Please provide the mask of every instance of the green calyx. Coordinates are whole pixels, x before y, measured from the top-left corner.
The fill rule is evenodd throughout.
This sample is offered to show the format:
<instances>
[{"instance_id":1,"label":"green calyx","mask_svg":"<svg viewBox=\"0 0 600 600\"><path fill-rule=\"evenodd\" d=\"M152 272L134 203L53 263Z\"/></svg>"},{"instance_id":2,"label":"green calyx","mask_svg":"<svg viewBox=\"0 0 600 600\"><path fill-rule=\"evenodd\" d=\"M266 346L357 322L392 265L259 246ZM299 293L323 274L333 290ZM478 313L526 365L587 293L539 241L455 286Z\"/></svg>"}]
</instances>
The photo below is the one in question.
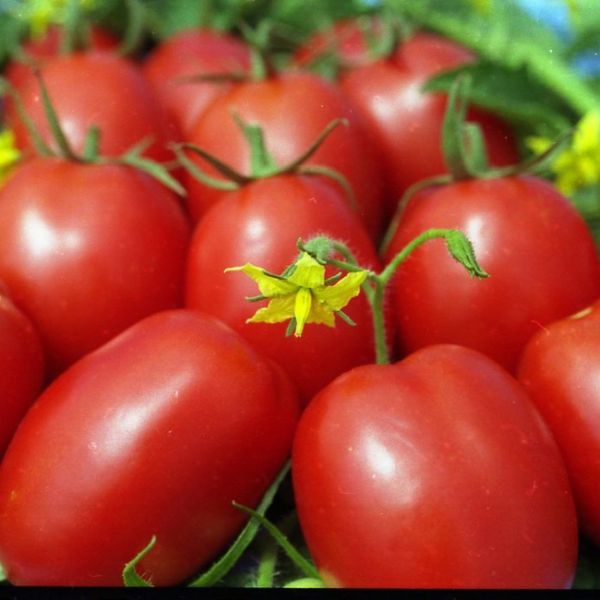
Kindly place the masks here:
<instances>
[{"instance_id":1,"label":"green calyx","mask_svg":"<svg viewBox=\"0 0 600 600\"><path fill-rule=\"evenodd\" d=\"M242 133L249 149L250 159L250 173L245 175L223 161L196 145L187 143L175 145L174 150L181 165L195 178L207 186L226 191L232 191L254 181L275 176L290 174L326 176L334 180L343 188L351 205L356 208L356 201L350 184L342 174L326 166L304 164L314 154L333 130L339 126L347 126L346 119L336 119L327 124L305 151L300 154L297 158L282 166L278 164L268 149L263 129L259 124L246 122L237 114L233 112L232 117ZM223 178L219 178L209 175L185 154L184 150L188 150L206 160Z\"/></svg>"}]
</instances>

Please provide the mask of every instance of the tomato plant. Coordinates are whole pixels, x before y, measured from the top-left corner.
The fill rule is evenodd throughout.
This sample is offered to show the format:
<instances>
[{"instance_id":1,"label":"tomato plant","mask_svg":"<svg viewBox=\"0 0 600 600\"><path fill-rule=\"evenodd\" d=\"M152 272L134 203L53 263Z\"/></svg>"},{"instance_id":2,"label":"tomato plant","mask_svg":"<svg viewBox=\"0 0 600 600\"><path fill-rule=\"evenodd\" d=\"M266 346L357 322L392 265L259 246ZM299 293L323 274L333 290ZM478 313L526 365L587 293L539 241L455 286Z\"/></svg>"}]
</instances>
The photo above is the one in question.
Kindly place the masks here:
<instances>
[{"instance_id":1,"label":"tomato plant","mask_svg":"<svg viewBox=\"0 0 600 600\"><path fill-rule=\"evenodd\" d=\"M422 349L394 365L362 365L340 376L314 398L302 415L293 446L292 469L297 510L308 547L326 584L337 587L478 588L568 587L572 583L577 555L577 522L567 474L554 439L521 386L497 364L476 351L453 345L437 345Z\"/></svg>"},{"instance_id":2,"label":"tomato plant","mask_svg":"<svg viewBox=\"0 0 600 600\"><path fill-rule=\"evenodd\" d=\"M129 166L113 164L89 164L57 158L35 158L19 166L0 190L0 275L13 299L29 316L41 335L49 362L49 372L56 373L138 320L156 311L177 306L182 304L184 266L189 238L188 224L174 194L149 176Z\"/></svg>"},{"instance_id":3,"label":"tomato plant","mask_svg":"<svg viewBox=\"0 0 600 600\"><path fill-rule=\"evenodd\" d=\"M156 535L156 545L138 567L156 585L178 584L223 549L243 523L245 517L230 504L234 501L255 506L287 458L298 413L296 392L280 370L263 359L247 342L214 318L181 309L152 315L72 366L46 389L22 422L0 467L0 560L11 582L23 585L120 585L122 567Z\"/></svg>"},{"instance_id":4,"label":"tomato plant","mask_svg":"<svg viewBox=\"0 0 600 600\"><path fill-rule=\"evenodd\" d=\"M37 333L29 320L4 293L0 292L0 454L1 458L20 420L41 390L44 378L45 361L41 342Z\"/></svg>"},{"instance_id":5,"label":"tomato plant","mask_svg":"<svg viewBox=\"0 0 600 600\"><path fill-rule=\"evenodd\" d=\"M250 53L248 47L240 40L232 35L208 29L197 28L180 31L155 47L144 60L142 67L143 72L153 86L163 104L170 112L173 119L178 125L184 139L209 103L218 95L230 88L232 82L228 83L225 76L230 75L234 77L247 72L250 66ZM210 80L216 76L223 76L221 81ZM186 81L186 78L198 78L193 81Z\"/></svg>"},{"instance_id":6,"label":"tomato plant","mask_svg":"<svg viewBox=\"0 0 600 600\"><path fill-rule=\"evenodd\" d=\"M167 147L168 143L178 138L175 125L168 118L150 86L134 63L109 52L90 51L49 58L42 67L41 73L64 132L73 148L78 154L84 151L86 134L92 126L98 127L101 132L100 151L102 155L115 156L144 141L150 145L143 154L162 163L172 158L172 153ZM46 143L56 149L56 145L46 115L39 83L36 78L31 78L20 91L22 103ZM8 125L14 130L17 146L22 149L33 149L27 128L16 112L16 108L12 102L7 107L5 118Z\"/></svg>"},{"instance_id":7,"label":"tomato plant","mask_svg":"<svg viewBox=\"0 0 600 600\"><path fill-rule=\"evenodd\" d=\"M407 205L387 253L388 259L418 233L433 227L450 227L463 231L471 241L479 261L490 277L483 282L465 278L460 266L444 260L445 251L442 245L433 243L417 249L397 271L393 299L398 335L404 352L409 352L432 343L448 342L465 345L484 352L510 369L514 369L523 346L540 327L582 308L600 296L600 264L593 240L582 218L568 201L551 184L535 177L527 176L464 181L428 188L415 195Z\"/></svg>"},{"instance_id":8,"label":"tomato plant","mask_svg":"<svg viewBox=\"0 0 600 600\"><path fill-rule=\"evenodd\" d=\"M597 504L598 486L598 462L596 458L600 449L600 438L598 426L600 415L600 397L597 384L597 374L600 363L600 305L596 303L589 308L567 318L547 325L536 333L526 345L518 369L519 378L551 428L564 456L573 487L582 529L598 544L600 540L600 511Z\"/></svg>"},{"instance_id":9,"label":"tomato plant","mask_svg":"<svg viewBox=\"0 0 600 600\"><path fill-rule=\"evenodd\" d=\"M326 166L336 170L347 179L354 193L357 211L373 238L382 232L383 189L376 155L345 96L330 83L316 75L292 72L258 81L239 84L209 106L190 132L188 141L226 162L242 174L251 170L251 155L243 133L231 114L239 116L244 122L260 125L264 131L270 153L278 164L285 165L300 156L332 121L342 118L347 119L347 126L336 128L309 159L307 165ZM192 217L196 220L222 195L221 191L209 187L188 176L185 185L188 192L188 203ZM190 157L210 173L215 173L211 166L198 156Z\"/></svg>"},{"instance_id":10,"label":"tomato plant","mask_svg":"<svg viewBox=\"0 0 600 600\"><path fill-rule=\"evenodd\" d=\"M285 324L245 323L256 310L258 304L246 302L245 297L256 296L255 285L240 274L223 272L226 268L253 262L274 273L279 273L295 259L297 238L307 239L317 234L326 234L345 240L366 265L378 266L376 252L363 226L334 187L317 178L292 175L281 175L253 182L224 197L208 211L196 227L189 249L186 283L186 306L216 315L232 327L263 352L282 365L300 389L305 403L319 389L338 374L353 366L374 361L374 348L370 313L365 299L361 296L349 307L348 314L357 325L353 327L342 322L334 328L318 327L308 329L300 339L285 336Z\"/></svg>"}]
</instances>

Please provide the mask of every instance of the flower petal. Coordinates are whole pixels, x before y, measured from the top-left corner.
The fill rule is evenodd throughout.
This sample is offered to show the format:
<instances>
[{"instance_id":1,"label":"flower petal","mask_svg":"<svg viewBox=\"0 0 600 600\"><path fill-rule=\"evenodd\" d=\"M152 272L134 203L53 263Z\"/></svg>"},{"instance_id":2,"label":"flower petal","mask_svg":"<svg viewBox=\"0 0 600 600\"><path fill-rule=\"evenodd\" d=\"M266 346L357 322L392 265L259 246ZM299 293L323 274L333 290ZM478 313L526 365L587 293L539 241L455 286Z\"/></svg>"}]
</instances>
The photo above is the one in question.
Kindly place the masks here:
<instances>
[{"instance_id":1,"label":"flower petal","mask_svg":"<svg viewBox=\"0 0 600 600\"><path fill-rule=\"evenodd\" d=\"M291 282L302 288L315 288L324 285L325 273L325 267L318 262L311 256L307 253L303 252L300 258L296 261L294 270L287 279Z\"/></svg>"},{"instance_id":2,"label":"flower petal","mask_svg":"<svg viewBox=\"0 0 600 600\"><path fill-rule=\"evenodd\" d=\"M261 308L251 317L246 321L247 323L254 322L277 323L289 320L294 317L295 299L295 295L275 297L270 300L267 306Z\"/></svg>"},{"instance_id":3,"label":"flower petal","mask_svg":"<svg viewBox=\"0 0 600 600\"><path fill-rule=\"evenodd\" d=\"M308 320L311 313L312 299L312 295L310 290L306 288L300 288L295 296L294 315L296 319L296 327L294 335L297 337L301 336L305 325Z\"/></svg>"},{"instance_id":4,"label":"flower petal","mask_svg":"<svg viewBox=\"0 0 600 600\"><path fill-rule=\"evenodd\" d=\"M280 278L268 273L263 269L247 262L244 266L226 268L224 272L230 272L241 271L257 283L260 293L264 296L269 298L296 293L298 286L286 279Z\"/></svg>"},{"instance_id":5,"label":"flower petal","mask_svg":"<svg viewBox=\"0 0 600 600\"><path fill-rule=\"evenodd\" d=\"M319 301L324 302L334 311L338 311L347 305L349 301L360 293L360 287L367 277L367 271L357 271L349 274L332 286L324 286L313 291Z\"/></svg>"}]
</instances>

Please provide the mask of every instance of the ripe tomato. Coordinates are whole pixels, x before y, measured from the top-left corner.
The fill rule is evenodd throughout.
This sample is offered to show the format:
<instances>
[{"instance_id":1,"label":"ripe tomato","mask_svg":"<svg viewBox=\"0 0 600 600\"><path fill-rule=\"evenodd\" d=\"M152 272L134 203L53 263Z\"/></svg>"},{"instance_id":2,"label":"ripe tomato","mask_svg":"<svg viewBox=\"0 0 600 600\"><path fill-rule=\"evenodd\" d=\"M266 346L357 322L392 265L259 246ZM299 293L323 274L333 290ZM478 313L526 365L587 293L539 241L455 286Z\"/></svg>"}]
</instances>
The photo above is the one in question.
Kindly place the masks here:
<instances>
[{"instance_id":1,"label":"ripe tomato","mask_svg":"<svg viewBox=\"0 0 600 600\"><path fill-rule=\"evenodd\" d=\"M55 26L50 26L42 38L29 40L23 43L21 50L26 61L35 61L38 66L42 66L46 60L60 54L61 39L64 32L62 28ZM34 77L30 67L26 62L18 60L12 60L6 66L4 74L11 84L19 91L23 89L27 82ZM110 32L94 25L89 31L88 50L117 50L120 41Z\"/></svg>"},{"instance_id":2,"label":"ripe tomato","mask_svg":"<svg viewBox=\"0 0 600 600\"><path fill-rule=\"evenodd\" d=\"M147 56L142 66L143 73L153 86L159 98L179 127L184 139L208 104L218 95L229 89L231 85L224 81L220 82L203 81L187 82L181 80L186 77L206 75L218 75L246 73L250 66L250 51L242 41L226 33L205 29L189 29L177 33L157 46Z\"/></svg>"},{"instance_id":3,"label":"ripe tomato","mask_svg":"<svg viewBox=\"0 0 600 600\"><path fill-rule=\"evenodd\" d=\"M152 178L130 167L106 164L86 164L66 161L56 158L30 160L18 167L0 190L0 279L4 280L12 299L31 319L41 335L49 362L49 370L53 375L136 321L154 312L181 305L185 259L189 238L189 226L175 196Z\"/></svg>"},{"instance_id":4,"label":"ripe tomato","mask_svg":"<svg viewBox=\"0 0 600 600\"><path fill-rule=\"evenodd\" d=\"M287 73L278 77L252 83L239 84L208 107L191 131L189 141L218 157L242 173L250 174L250 151L240 129L232 117L233 112L247 122L259 124L263 128L267 147L278 164L282 166L298 158L330 122L339 118L347 118L349 124L335 129L306 164L311 165L323 165L333 168L347 178L355 194L358 212L373 238L380 233L382 228L383 192L377 156L365 136L361 125L344 95L327 81L309 73ZM195 221L224 193L200 183L188 174L186 182L190 212ZM195 155L191 157L208 172L215 173L206 162Z\"/></svg>"},{"instance_id":5,"label":"ripe tomato","mask_svg":"<svg viewBox=\"0 0 600 600\"><path fill-rule=\"evenodd\" d=\"M392 200L389 210L393 210L398 199L409 186L417 181L447 172L440 145L443 119L447 102L446 95L420 92L422 85L431 77L445 70L457 67L475 59L468 50L435 34L418 33L398 46L390 57L345 71L340 79L340 87L349 96L368 123L368 129L379 147L390 192L388 197ZM496 166L517 163L518 155L514 138L505 124L489 113L473 108L468 112L467 119L479 123L486 139L490 162Z\"/></svg>"},{"instance_id":6,"label":"ripe tomato","mask_svg":"<svg viewBox=\"0 0 600 600\"><path fill-rule=\"evenodd\" d=\"M169 121L153 90L134 63L109 52L77 52L70 55L48 58L41 71L45 84L66 136L76 152L83 152L86 134L92 126L97 126L101 132L100 153L109 156L117 156L144 140L152 142L143 154L158 161L168 161L174 156L167 147L168 143L178 138L178 134L173 123ZM37 79L31 79L20 92L24 107L45 140L52 148L56 148L45 114ZM14 130L16 145L21 149L31 149L32 145L26 128L16 113L13 104L8 105L6 115L6 124Z\"/></svg>"},{"instance_id":7,"label":"ripe tomato","mask_svg":"<svg viewBox=\"0 0 600 600\"><path fill-rule=\"evenodd\" d=\"M345 203L335 188L316 178L292 176L280 176L256 181L225 197L208 211L195 229L189 250L186 285L186 306L215 315L241 334L256 347L283 367L300 389L303 400L307 402L314 393L339 374L354 366L374 361L374 347L370 311L367 301L362 295L354 299L344 311L357 323L354 327L340 321L333 329L322 325L307 326L301 338L285 337L287 324L245 323L265 303L247 302L246 297L257 296L256 284L241 273L224 273L225 268L252 263L274 273L281 273L297 256L296 242L299 237L305 241L320 233L345 241L356 255L361 265L377 268L378 262L375 250L362 225Z\"/></svg>"},{"instance_id":8,"label":"ripe tomato","mask_svg":"<svg viewBox=\"0 0 600 600\"><path fill-rule=\"evenodd\" d=\"M44 377L44 357L41 342L29 319L19 310L5 294L0 291L0 458L4 452L19 422L40 391Z\"/></svg>"},{"instance_id":9,"label":"ripe tomato","mask_svg":"<svg viewBox=\"0 0 600 600\"><path fill-rule=\"evenodd\" d=\"M292 474L299 518L309 549L325 582L333 586L433 588L568 587L572 581L577 558L577 524L568 478L554 439L520 385L498 365L480 353L460 346L438 345L422 349L397 364L360 366L337 378L314 398L301 417L295 438L292 457Z\"/></svg>"},{"instance_id":10,"label":"ripe tomato","mask_svg":"<svg viewBox=\"0 0 600 600\"><path fill-rule=\"evenodd\" d=\"M600 492L600 399L597 377L600 366L600 304L596 303L591 308L573 316L547 325L531 338L524 350L518 370L519 379L524 385L552 430L564 456L573 487L582 529L596 542L600 544L600 509L597 496Z\"/></svg>"},{"instance_id":11,"label":"ripe tomato","mask_svg":"<svg viewBox=\"0 0 600 600\"><path fill-rule=\"evenodd\" d=\"M593 240L583 220L570 203L548 183L533 177L514 177L485 180L469 180L427 189L415 195L408 204L386 255L388 259L419 233L434 227L456 228L463 231L473 244L478 261L490 275L489 279L479 280L468 278L459 264L448 260L446 249L441 242L431 242L419 248L399 267L394 284L394 303L398 335L404 350L408 352L432 343L449 342L469 346L491 356L509 369L514 369L520 352L530 336L545 324L581 309L600 296L600 264Z\"/></svg>"},{"instance_id":12,"label":"ripe tomato","mask_svg":"<svg viewBox=\"0 0 600 600\"><path fill-rule=\"evenodd\" d=\"M263 359L243 339L214 318L184 310L168 311L148 317L76 364L51 384L26 415L0 467L0 560L11 582L21 585L120 585L122 567L156 535L156 546L141 562L138 569L159 586L180 583L222 550L243 523L245 517L230 504L234 501L255 506L287 458L298 414L295 391L283 374Z\"/></svg>"}]
</instances>

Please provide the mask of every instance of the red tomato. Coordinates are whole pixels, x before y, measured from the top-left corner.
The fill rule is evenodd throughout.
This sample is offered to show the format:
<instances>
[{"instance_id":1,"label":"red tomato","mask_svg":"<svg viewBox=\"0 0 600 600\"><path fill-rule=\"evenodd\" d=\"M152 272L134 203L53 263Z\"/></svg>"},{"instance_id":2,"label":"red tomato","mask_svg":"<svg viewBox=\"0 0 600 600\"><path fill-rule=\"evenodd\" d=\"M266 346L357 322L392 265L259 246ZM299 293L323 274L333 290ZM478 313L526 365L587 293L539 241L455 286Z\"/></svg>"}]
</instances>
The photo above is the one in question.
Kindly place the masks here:
<instances>
[{"instance_id":1,"label":"red tomato","mask_svg":"<svg viewBox=\"0 0 600 600\"><path fill-rule=\"evenodd\" d=\"M0 292L0 458L4 452L19 422L40 391L44 377L44 357L41 342L29 319L9 300L7 296Z\"/></svg>"},{"instance_id":2,"label":"red tomato","mask_svg":"<svg viewBox=\"0 0 600 600\"><path fill-rule=\"evenodd\" d=\"M219 83L208 81L185 82L181 79L192 76L233 74L246 73L250 66L250 52L248 47L240 40L226 33L205 29L193 29L180 32L160 44L150 52L142 66L143 73L151 83L164 106L169 110L185 139L191 128L208 105L217 96L232 86L224 81Z\"/></svg>"},{"instance_id":3,"label":"red tomato","mask_svg":"<svg viewBox=\"0 0 600 600\"><path fill-rule=\"evenodd\" d=\"M151 140L151 144L143 154L158 161L169 161L173 155L167 144L178 137L175 126L168 119L153 90L134 63L109 52L77 52L70 55L51 58L46 61L41 71L45 84L66 136L76 152L82 152L87 131L94 125L101 130L100 153L109 156L120 155L143 140ZM45 114L37 79L32 79L22 88L21 97L25 108L44 139L51 147L56 148ZM26 128L10 104L6 114L6 124L14 130L16 145L21 149L32 149L31 143Z\"/></svg>"},{"instance_id":4,"label":"red tomato","mask_svg":"<svg viewBox=\"0 0 600 600\"><path fill-rule=\"evenodd\" d=\"M370 131L379 148L390 190L390 211L394 209L398 199L409 186L417 181L447 172L440 145L443 119L447 102L446 95L421 92L421 86L431 77L445 70L457 67L475 59L469 51L451 41L433 34L418 33L399 46L390 57L348 70L340 78L341 89L350 97L366 120ZM491 163L499 166L518 162L519 157L513 137L506 125L495 117L478 109L471 109L466 118L481 125L486 140Z\"/></svg>"},{"instance_id":5,"label":"red tomato","mask_svg":"<svg viewBox=\"0 0 600 600\"><path fill-rule=\"evenodd\" d=\"M326 583L337 587L490 588L568 587L573 579L577 557L577 522L567 474L553 437L519 384L498 365L480 353L459 346L441 345L428 347L391 366L373 365L358 367L336 379L313 399L300 420L293 447L292 470L296 502L302 529L312 555Z\"/></svg>"},{"instance_id":6,"label":"red tomato","mask_svg":"<svg viewBox=\"0 0 600 600\"><path fill-rule=\"evenodd\" d=\"M287 324L245 323L265 302L247 302L244 298L258 295L256 284L241 273L224 273L224 268L242 265L249 262L275 273L281 273L297 256L296 241L300 237L305 241L319 233L345 241L356 255L361 265L377 268L378 262L374 248L361 224L334 188L314 177L280 176L262 180L246 186L224 198L207 213L197 226L189 250L186 287L186 305L215 315L231 326L265 354L282 365L301 391L302 399L307 402L314 393L339 374L354 366L375 361L370 309L363 294L353 300L344 311L357 323L353 327L339 320L334 328L318 325L308 325L301 338L285 337Z\"/></svg>"},{"instance_id":7,"label":"red tomato","mask_svg":"<svg viewBox=\"0 0 600 600\"><path fill-rule=\"evenodd\" d=\"M484 352L510 369L514 369L520 352L531 335L543 325L582 308L600 296L600 265L593 240L583 220L570 203L548 183L532 176L483 180L470 180L428 189L414 196L407 206L395 236L386 255L388 259L418 234L430 228L439 227L461 229L471 241L480 264L491 275L488 279L478 280L467 277L462 266L450 259L442 241L430 242L417 249L399 269L395 278L395 311L399 337L406 352L434 343L447 342L465 345Z\"/></svg>"},{"instance_id":8,"label":"red tomato","mask_svg":"<svg viewBox=\"0 0 600 600\"><path fill-rule=\"evenodd\" d=\"M26 59L35 61L40 66L44 64L45 60L56 56L60 54L61 37L64 30L56 26L51 26L42 38L29 40L22 44L22 51ZM17 60L12 60L6 66L4 75L17 90L21 91L28 81L33 78L33 73L27 63ZM89 29L89 50L117 50L119 43L119 39L109 32L96 26Z\"/></svg>"},{"instance_id":9,"label":"red tomato","mask_svg":"<svg viewBox=\"0 0 600 600\"><path fill-rule=\"evenodd\" d=\"M0 560L11 582L21 585L122 585L121 572L125 564L156 535L156 546L139 565L139 571L159 586L179 583L220 552L244 522L244 516L231 505L234 500L246 505L256 505L287 457L298 414L296 395L287 378L258 355L243 339L214 318L189 311L168 311L149 317L77 363L54 382L36 402L20 426L0 468Z\"/></svg>"},{"instance_id":10,"label":"red tomato","mask_svg":"<svg viewBox=\"0 0 600 600\"><path fill-rule=\"evenodd\" d=\"M136 321L156 311L177 306L182 303L183 273L189 237L189 227L174 195L149 176L125 166L76 163L53 158L31 160L17 168L0 190L0 279L4 280L13 300L32 319L42 338L49 361L50 372L56 373L84 354L94 349Z\"/></svg>"},{"instance_id":11,"label":"red tomato","mask_svg":"<svg viewBox=\"0 0 600 600\"><path fill-rule=\"evenodd\" d=\"M520 362L519 377L552 430L564 456L573 487L582 529L598 544L600 544L600 507L598 503L600 488L600 395L597 378L600 367L600 304L596 303L590 309L563 320L548 325L535 334L526 346Z\"/></svg>"},{"instance_id":12,"label":"red tomato","mask_svg":"<svg viewBox=\"0 0 600 600\"><path fill-rule=\"evenodd\" d=\"M252 83L240 84L211 104L190 133L189 141L220 158L241 172L250 174L250 151L240 129L232 117L232 113L239 115L244 121L259 124L263 128L267 147L279 165L283 166L299 157L331 121L340 118L348 119L349 127L339 126L328 137L309 161L307 165L323 165L333 168L347 178L355 193L358 212L374 238L382 229L383 191L377 159L351 106L338 89L323 79L309 73L288 73L279 77ZM200 183L189 174L186 180L190 212L195 221L224 193ZM193 159L208 172L214 173L207 163L194 155Z\"/></svg>"}]
</instances>

